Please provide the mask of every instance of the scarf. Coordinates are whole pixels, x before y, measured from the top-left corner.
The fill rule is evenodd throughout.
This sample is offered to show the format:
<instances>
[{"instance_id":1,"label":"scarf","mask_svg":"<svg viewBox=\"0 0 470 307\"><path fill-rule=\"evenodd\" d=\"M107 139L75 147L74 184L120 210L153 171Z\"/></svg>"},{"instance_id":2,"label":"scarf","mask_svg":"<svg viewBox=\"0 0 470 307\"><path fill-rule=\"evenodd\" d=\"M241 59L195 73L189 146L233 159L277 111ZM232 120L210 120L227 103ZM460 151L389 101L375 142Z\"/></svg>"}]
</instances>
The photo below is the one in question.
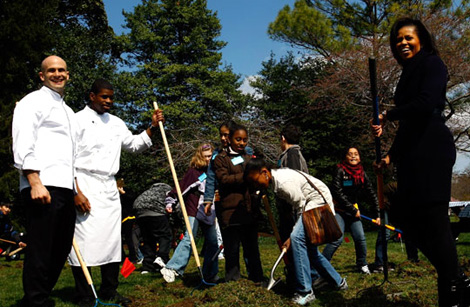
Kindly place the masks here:
<instances>
[{"instance_id":1,"label":"scarf","mask_svg":"<svg viewBox=\"0 0 470 307\"><path fill-rule=\"evenodd\" d=\"M364 182L364 175L365 175L363 167L360 163L356 165L355 166L351 165L345 161L343 161L336 166L339 166L337 167L342 169L347 173L352 176L356 185L362 185Z\"/></svg>"}]
</instances>

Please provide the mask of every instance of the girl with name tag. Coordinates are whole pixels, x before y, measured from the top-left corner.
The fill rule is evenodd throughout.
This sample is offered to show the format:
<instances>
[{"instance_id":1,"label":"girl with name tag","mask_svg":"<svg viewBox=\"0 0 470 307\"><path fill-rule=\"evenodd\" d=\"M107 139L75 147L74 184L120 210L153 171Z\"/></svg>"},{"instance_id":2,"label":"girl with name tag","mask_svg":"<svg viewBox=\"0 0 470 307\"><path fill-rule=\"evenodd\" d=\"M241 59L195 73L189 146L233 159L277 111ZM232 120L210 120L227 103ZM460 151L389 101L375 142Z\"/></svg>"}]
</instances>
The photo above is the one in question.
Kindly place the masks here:
<instances>
[{"instance_id":1,"label":"girl with name tag","mask_svg":"<svg viewBox=\"0 0 470 307\"><path fill-rule=\"evenodd\" d=\"M245 127L237 124L230 126L229 139L230 146L227 151L223 151L214 159L214 168L219 187L220 203L217 204L216 211L218 220L221 227L222 236L224 244L224 255L226 260L225 271L225 281L235 281L240 279L240 263L239 258L240 242L243 246L243 254L246 263L248 274L248 278L256 283L260 283L263 278L258 242L258 237L257 218L259 215L259 198L249 194L248 188L243 179L243 175L246 164L251 158L245 151L248 141L248 133Z\"/></svg>"},{"instance_id":2,"label":"girl with name tag","mask_svg":"<svg viewBox=\"0 0 470 307\"><path fill-rule=\"evenodd\" d=\"M360 217L360 211L357 205L364 197L376 211L377 220L380 225L378 200L370 181L362 166L359 152L357 148L351 147L348 150L343 161L338 164L337 172L333 179L331 190L335 204L336 214L336 218L343 232L343 236L336 241L326 245L323 251L323 255L330 261L334 254L341 244L344 236L345 229L349 228L354 241L356 253L356 263L358 271L365 274L370 274L366 258L367 252L365 235Z\"/></svg>"},{"instance_id":3,"label":"girl with name tag","mask_svg":"<svg viewBox=\"0 0 470 307\"><path fill-rule=\"evenodd\" d=\"M196 235L199 227L202 229L205 239L205 248L203 268L202 268L204 279L208 282L216 282L218 279L218 261L217 257L212 260L218 249L217 237L215 225L215 210L210 214L206 216L205 207L203 203L205 187L207 166L211 160L213 149L212 144L204 143L199 146L191 160L189 169L180 183L181 188L187 212L194 236ZM175 277L183 274L191 255L191 243L187 230L184 237L177 247L172 257L164 267L160 271L166 282L170 283L175 281ZM177 205L177 194L174 188L168 195L166 201L166 209L170 214L173 210L173 206Z\"/></svg>"}]
</instances>

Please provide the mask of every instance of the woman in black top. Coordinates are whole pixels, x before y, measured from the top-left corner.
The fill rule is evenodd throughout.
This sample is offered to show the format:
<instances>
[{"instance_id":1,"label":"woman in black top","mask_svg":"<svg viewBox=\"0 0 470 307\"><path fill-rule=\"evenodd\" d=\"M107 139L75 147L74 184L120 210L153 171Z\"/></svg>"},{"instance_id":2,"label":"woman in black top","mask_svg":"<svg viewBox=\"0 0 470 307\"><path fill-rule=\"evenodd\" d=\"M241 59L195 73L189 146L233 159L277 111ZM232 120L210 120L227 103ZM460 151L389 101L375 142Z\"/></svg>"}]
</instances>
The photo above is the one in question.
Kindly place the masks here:
<instances>
[{"instance_id":1,"label":"woman in black top","mask_svg":"<svg viewBox=\"0 0 470 307\"><path fill-rule=\"evenodd\" d=\"M452 134L446 126L442 112L445 106L448 75L447 68L440 58L432 36L420 21L407 18L396 20L391 30L390 37L390 44L393 55L403 69L394 97L395 107L381 116L381 125L373 126L376 137L381 135L383 126L386 121L399 121L399 127L392 146L382 165L393 162L397 168L397 203L393 206L391 214L395 216L408 239L413 241L436 268L438 275L439 306L457 306L460 299L460 292L455 289L464 287L462 279L459 275L456 247L452 237L448 215L448 204L450 200L452 169L456 156Z\"/></svg>"}]
</instances>

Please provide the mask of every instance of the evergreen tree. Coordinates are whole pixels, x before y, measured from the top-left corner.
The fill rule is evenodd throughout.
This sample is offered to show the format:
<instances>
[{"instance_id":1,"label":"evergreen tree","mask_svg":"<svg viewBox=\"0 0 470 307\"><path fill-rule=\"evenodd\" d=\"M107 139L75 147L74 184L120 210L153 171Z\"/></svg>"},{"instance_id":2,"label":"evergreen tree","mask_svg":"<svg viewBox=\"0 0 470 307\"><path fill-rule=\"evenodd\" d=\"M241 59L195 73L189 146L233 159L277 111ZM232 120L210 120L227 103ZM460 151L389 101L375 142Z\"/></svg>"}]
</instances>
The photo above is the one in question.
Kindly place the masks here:
<instances>
[{"instance_id":1,"label":"evergreen tree","mask_svg":"<svg viewBox=\"0 0 470 307\"><path fill-rule=\"evenodd\" d=\"M176 163L181 165L179 169L183 171L187 169L187 163L194 149L201 141L216 138L218 124L241 113L246 99L237 88L240 86L239 77L231 71L231 67L221 67L221 50L226 44L218 39L221 28L219 21L215 13L208 9L206 0L145 0L130 13L125 13L126 25L131 31L120 38L120 42L126 46L128 52L125 58L130 70L122 73L118 82L119 86L118 100L122 103L116 108L120 110L119 115L134 127L141 129L147 127L154 100L164 110L168 137Z\"/></svg>"}]
</instances>

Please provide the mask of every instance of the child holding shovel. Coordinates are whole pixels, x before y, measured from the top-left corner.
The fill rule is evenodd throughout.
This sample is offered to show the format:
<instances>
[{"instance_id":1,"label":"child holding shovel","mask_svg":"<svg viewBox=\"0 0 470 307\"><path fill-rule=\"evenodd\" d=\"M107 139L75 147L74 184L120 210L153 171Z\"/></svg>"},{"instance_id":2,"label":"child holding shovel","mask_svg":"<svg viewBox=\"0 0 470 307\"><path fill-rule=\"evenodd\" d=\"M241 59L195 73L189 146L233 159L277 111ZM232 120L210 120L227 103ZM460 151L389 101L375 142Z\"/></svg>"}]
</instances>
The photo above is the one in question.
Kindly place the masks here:
<instances>
[{"instance_id":1,"label":"child holding shovel","mask_svg":"<svg viewBox=\"0 0 470 307\"><path fill-rule=\"evenodd\" d=\"M342 162L338 164L337 170L333 179L332 192L335 202L335 207L337 212L336 219L344 234L345 228L349 228L354 240L356 252L356 262L357 270L364 274L370 274L370 272L366 258L367 254L366 240L362 224L360 217L361 215L359 207L355 206L360 200L365 199L375 211L376 215L376 224L380 225L379 210L378 200L371 183L361 163L361 158L358 149L354 147L350 147L345 154ZM330 261L336 251L342 243L343 236L336 241L328 244L323 249L323 255Z\"/></svg>"},{"instance_id":2,"label":"child holding shovel","mask_svg":"<svg viewBox=\"0 0 470 307\"><path fill-rule=\"evenodd\" d=\"M342 278L329 262L318 250L317 246L313 245L307 240L302 219L302 212L318 207L329 205L333 213L334 211L331 195L326 185L319 180L307 174L294 170L286 168L278 169L272 169L262 158L256 158L249 161L244 172L244 179L250 187L258 189L272 187L276 196L284 200L292 206L296 214L296 222L290 237L294 263L295 274L297 282L293 301L300 305L305 305L314 300L315 296L312 289L311 264L317 270L321 277L327 281L338 290L344 290L348 288L345 278ZM306 177L316 185L325 197L325 200L314 187L310 185Z\"/></svg>"},{"instance_id":3,"label":"child holding shovel","mask_svg":"<svg viewBox=\"0 0 470 307\"><path fill-rule=\"evenodd\" d=\"M181 188L187 212L192 229L192 233L195 234L200 226L205 236L205 243L204 262L202 270L205 280L210 283L215 283L218 279L218 261L217 257L212 261L212 256L217 252L218 248L217 237L215 225L215 213L213 209L210 215L203 204L207 167L212 157L213 147L209 143L204 143L199 146L191 160L189 169L180 183ZM160 271L166 282L170 283L175 281L175 277L183 274L191 255L191 242L187 231L184 238L178 245L172 257L165 266ZM177 197L176 190L172 190L168 195L166 201L167 212L171 213L177 202Z\"/></svg>"}]
</instances>

